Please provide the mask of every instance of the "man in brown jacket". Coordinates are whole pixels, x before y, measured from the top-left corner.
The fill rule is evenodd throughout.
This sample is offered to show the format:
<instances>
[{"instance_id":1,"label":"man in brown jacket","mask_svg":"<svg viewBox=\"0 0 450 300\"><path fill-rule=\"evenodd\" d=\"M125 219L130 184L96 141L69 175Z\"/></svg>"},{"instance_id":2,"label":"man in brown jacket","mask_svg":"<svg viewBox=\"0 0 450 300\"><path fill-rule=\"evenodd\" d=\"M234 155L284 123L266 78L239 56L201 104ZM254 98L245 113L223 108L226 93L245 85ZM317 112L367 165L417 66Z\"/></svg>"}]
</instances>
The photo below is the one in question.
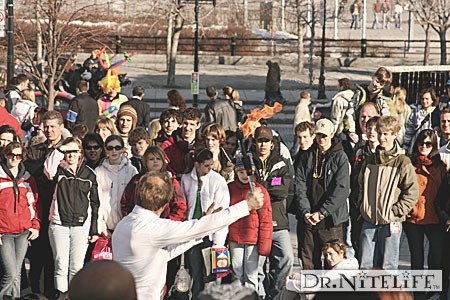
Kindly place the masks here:
<instances>
[{"instance_id":1,"label":"man in brown jacket","mask_svg":"<svg viewBox=\"0 0 450 300\"><path fill-rule=\"evenodd\" d=\"M384 116L379 119L376 125L379 143L375 153L367 158L361 168L358 179L360 188L359 199L360 210L363 221L360 244L360 269L371 269L377 267L388 270L398 269L399 251L402 223L417 201L419 190L416 175L410 160L395 140L400 129L398 121L394 117Z\"/></svg>"}]
</instances>

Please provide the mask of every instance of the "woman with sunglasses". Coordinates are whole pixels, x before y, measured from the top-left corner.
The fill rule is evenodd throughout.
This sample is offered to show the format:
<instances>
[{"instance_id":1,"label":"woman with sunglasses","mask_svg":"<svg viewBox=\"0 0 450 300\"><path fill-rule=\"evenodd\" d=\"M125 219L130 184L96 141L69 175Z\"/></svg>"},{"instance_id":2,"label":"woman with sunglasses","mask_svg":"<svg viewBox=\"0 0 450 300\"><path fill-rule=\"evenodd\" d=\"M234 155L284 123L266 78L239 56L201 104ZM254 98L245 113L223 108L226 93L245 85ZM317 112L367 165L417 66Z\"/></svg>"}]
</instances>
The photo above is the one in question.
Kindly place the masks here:
<instances>
[{"instance_id":1,"label":"woman with sunglasses","mask_svg":"<svg viewBox=\"0 0 450 300\"><path fill-rule=\"evenodd\" d=\"M26 171L22 161L25 151L24 147L18 142L14 141L5 146L2 152L3 156L0 165L0 267L2 271L0 279L0 299L9 297L15 299L20 297L21 268L28 246L28 241L36 239L39 235L40 225L36 209L37 195L37 186L32 176Z\"/></svg>"},{"instance_id":2,"label":"woman with sunglasses","mask_svg":"<svg viewBox=\"0 0 450 300\"><path fill-rule=\"evenodd\" d=\"M436 270L441 268L441 261L444 237L444 233L438 213L439 205L435 205L438 200L438 192L442 183L444 183L444 177L446 173L446 165L441 159L438 150L437 136L433 129L425 129L418 134L412 153L411 160L414 167L420 190L418 201L403 224L404 231L408 240L409 247L411 255L411 270L420 270L424 269L424 236L426 236L429 242L429 252L428 269Z\"/></svg>"},{"instance_id":3,"label":"woman with sunglasses","mask_svg":"<svg viewBox=\"0 0 450 300\"><path fill-rule=\"evenodd\" d=\"M98 239L99 231L98 213L100 204L97 192L97 181L95 171L86 165L83 157L81 141L72 137L65 139L59 149L49 156L44 164L44 172L50 180L54 181L56 187L53 196L49 217L50 222L49 231L49 238L55 264L55 287L59 294L66 293L68 289L68 283L79 270L83 267L84 259L89 242L93 243Z\"/></svg>"},{"instance_id":4,"label":"woman with sunglasses","mask_svg":"<svg viewBox=\"0 0 450 300\"><path fill-rule=\"evenodd\" d=\"M98 192L101 203L101 207L100 207L102 223L101 232L106 238L109 238L118 222L120 221L122 217L120 200L127 185L130 181L138 172L131 162L124 154L124 140L118 135L110 135L105 142L106 157L101 165L95 169L97 175L98 187Z\"/></svg>"},{"instance_id":5,"label":"woman with sunglasses","mask_svg":"<svg viewBox=\"0 0 450 300\"><path fill-rule=\"evenodd\" d=\"M96 133L88 133L84 138L82 142L83 146L86 164L93 169L101 165L105 156L104 142L100 135Z\"/></svg>"}]
</instances>

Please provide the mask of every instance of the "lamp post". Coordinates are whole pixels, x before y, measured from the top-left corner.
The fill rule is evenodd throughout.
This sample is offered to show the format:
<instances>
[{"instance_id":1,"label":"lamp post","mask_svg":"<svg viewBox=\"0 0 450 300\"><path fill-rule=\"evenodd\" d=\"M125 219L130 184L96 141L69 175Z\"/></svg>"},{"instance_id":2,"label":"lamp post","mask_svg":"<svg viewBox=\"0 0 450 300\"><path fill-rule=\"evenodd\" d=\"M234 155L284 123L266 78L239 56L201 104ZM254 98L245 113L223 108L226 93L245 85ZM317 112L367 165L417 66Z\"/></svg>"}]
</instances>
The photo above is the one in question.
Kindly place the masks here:
<instances>
[{"instance_id":1,"label":"lamp post","mask_svg":"<svg viewBox=\"0 0 450 300\"><path fill-rule=\"evenodd\" d=\"M194 8L195 16L194 38L194 72L199 72L199 62L198 53L199 49L198 34L198 24L199 4L199 0L195 0ZM197 108L198 106L198 94L193 94L193 107Z\"/></svg>"},{"instance_id":2,"label":"lamp post","mask_svg":"<svg viewBox=\"0 0 450 300\"><path fill-rule=\"evenodd\" d=\"M7 0L7 45L7 79L8 83L10 82L14 75L14 13L13 9L14 7L13 0Z\"/></svg>"},{"instance_id":3,"label":"lamp post","mask_svg":"<svg viewBox=\"0 0 450 300\"><path fill-rule=\"evenodd\" d=\"M323 0L323 22L322 29L321 50L321 57L320 74L319 78L318 95L317 99L322 99L326 100L327 98L325 92L325 44L326 22L326 0Z\"/></svg>"}]
</instances>

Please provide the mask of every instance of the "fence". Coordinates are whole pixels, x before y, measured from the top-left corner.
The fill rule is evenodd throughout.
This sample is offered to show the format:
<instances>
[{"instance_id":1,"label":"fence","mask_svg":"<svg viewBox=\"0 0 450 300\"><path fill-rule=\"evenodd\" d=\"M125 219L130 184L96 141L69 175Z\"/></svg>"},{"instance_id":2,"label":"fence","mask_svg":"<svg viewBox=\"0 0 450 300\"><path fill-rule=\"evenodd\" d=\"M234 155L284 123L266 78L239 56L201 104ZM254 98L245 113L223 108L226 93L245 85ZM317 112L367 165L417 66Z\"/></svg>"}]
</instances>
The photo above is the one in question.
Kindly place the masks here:
<instances>
[{"instance_id":1,"label":"fence","mask_svg":"<svg viewBox=\"0 0 450 300\"><path fill-rule=\"evenodd\" d=\"M228 56L274 56L298 52L298 39L243 38L233 37L203 37L199 39L199 55ZM381 39L367 40L363 41L359 39L325 39L326 46L325 51L326 56L341 57L361 57L362 48L366 46L365 57L379 57L384 58L393 57L400 58L413 57L418 59L422 59L425 40L385 40ZM85 43L80 46L85 50L88 51L98 48L98 42L102 43L118 53L124 50L150 54L166 54L166 36L109 36L101 40L94 43ZM193 55L194 47L194 39L191 37L180 37L178 48L178 54ZM440 52L440 42L433 39L430 43L430 54L432 57L439 58ZM321 39L319 38L314 40L314 47L315 55L320 55ZM304 52L307 53L312 39L308 38L304 40ZM450 40L446 45L450 46Z\"/></svg>"},{"instance_id":2,"label":"fence","mask_svg":"<svg viewBox=\"0 0 450 300\"><path fill-rule=\"evenodd\" d=\"M418 96L421 90L428 87L434 87L438 96L445 94L446 90L446 83L450 78L450 66L408 66L404 67L387 67L393 74L393 85L402 87L407 90L407 99L408 103L413 104L417 102Z\"/></svg>"}]
</instances>

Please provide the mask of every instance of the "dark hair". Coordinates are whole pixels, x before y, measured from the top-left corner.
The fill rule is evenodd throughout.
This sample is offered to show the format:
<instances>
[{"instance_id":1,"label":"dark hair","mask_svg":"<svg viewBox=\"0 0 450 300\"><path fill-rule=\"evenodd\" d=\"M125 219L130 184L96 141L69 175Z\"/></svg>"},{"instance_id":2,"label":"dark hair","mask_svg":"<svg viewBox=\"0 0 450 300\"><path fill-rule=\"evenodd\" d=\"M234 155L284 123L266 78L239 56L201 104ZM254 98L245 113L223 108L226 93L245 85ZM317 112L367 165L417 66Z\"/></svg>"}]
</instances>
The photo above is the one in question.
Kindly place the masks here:
<instances>
[{"instance_id":1,"label":"dark hair","mask_svg":"<svg viewBox=\"0 0 450 300\"><path fill-rule=\"evenodd\" d=\"M348 78L342 78L338 80L338 84L341 86L342 90L347 90L352 88L351 80Z\"/></svg>"},{"instance_id":2,"label":"dark hair","mask_svg":"<svg viewBox=\"0 0 450 300\"><path fill-rule=\"evenodd\" d=\"M347 247L344 242L340 239L332 239L334 240L330 240L325 243L322 249L323 252L327 250L328 248L332 248L334 250L338 253L341 251L343 251L344 258L348 258L346 256L346 251Z\"/></svg>"},{"instance_id":3,"label":"dark hair","mask_svg":"<svg viewBox=\"0 0 450 300\"><path fill-rule=\"evenodd\" d=\"M209 98L211 98L215 97L217 93L217 89L216 86L212 85L210 85L206 87L206 93Z\"/></svg>"},{"instance_id":4,"label":"dark hair","mask_svg":"<svg viewBox=\"0 0 450 300\"><path fill-rule=\"evenodd\" d=\"M204 161L209 160L213 159L213 153L209 150L207 148L204 148L197 150L194 156L194 162L201 163L206 162Z\"/></svg>"},{"instance_id":5,"label":"dark hair","mask_svg":"<svg viewBox=\"0 0 450 300\"><path fill-rule=\"evenodd\" d=\"M88 147L89 142L95 142L102 148L104 147L104 143L102 138L101 137L98 133L87 133L82 142L82 145L84 149L87 145Z\"/></svg>"},{"instance_id":6,"label":"dark hair","mask_svg":"<svg viewBox=\"0 0 450 300\"><path fill-rule=\"evenodd\" d=\"M123 138L119 135L110 135L105 141L104 145L105 147L112 141L118 141L122 147L124 147L124 143Z\"/></svg>"},{"instance_id":7,"label":"dark hair","mask_svg":"<svg viewBox=\"0 0 450 300\"><path fill-rule=\"evenodd\" d=\"M436 95L434 88L430 87L422 90L421 91L418 98L419 102L420 103L424 94L429 93L431 97L432 101L433 99L433 104L431 105L435 106L439 103L439 99Z\"/></svg>"},{"instance_id":8,"label":"dark hair","mask_svg":"<svg viewBox=\"0 0 450 300\"><path fill-rule=\"evenodd\" d=\"M434 130L430 129L425 129L421 131L420 131L414 143L411 158L412 163L416 166L418 163L418 156L420 156L420 154L418 148L418 144L424 141L427 137L431 139L432 146L432 150L428 156L429 159L431 159L433 164L438 165L442 163L439 152L438 142L438 138L436 133Z\"/></svg>"},{"instance_id":9,"label":"dark hair","mask_svg":"<svg viewBox=\"0 0 450 300\"><path fill-rule=\"evenodd\" d=\"M164 122L165 122L171 118L175 118L180 125L182 121L182 114L179 110L173 109L167 109L163 111L162 112L160 116L159 121L159 122L161 125L162 126Z\"/></svg>"},{"instance_id":10,"label":"dark hair","mask_svg":"<svg viewBox=\"0 0 450 300\"><path fill-rule=\"evenodd\" d=\"M197 122L200 122L202 117L202 115L200 111L198 109L194 108L189 108L185 110L183 114L183 120L193 120Z\"/></svg>"},{"instance_id":11,"label":"dark hair","mask_svg":"<svg viewBox=\"0 0 450 300\"><path fill-rule=\"evenodd\" d=\"M47 109L43 107L36 107L34 111L34 116L33 121L34 125L40 125L43 121L43 117L44 115L47 111Z\"/></svg>"},{"instance_id":12,"label":"dark hair","mask_svg":"<svg viewBox=\"0 0 450 300\"><path fill-rule=\"evenodd\" d=\"M366 129L368 126L372 126L375 125L375 127L377 123L380 118L379 116L375 116L371 118L366 122Z\"/></svg>"},{"instance_id":13,"label":"dark hair","mask_svg":"<svg viewBox=\"0 0 450 300\"><path fill-rule=\"evenodd\" d=\"M11 133L13 136L13 141L18 141L18 136L15 130L9 125L3 125L1 126L0 127L0 135L4 133Z\"/></svg>"},{"instance_id":14,"label":"dark hair","mask_svg":"<svg viewBox=\"0 0 450 300\"><path fill-rule=\"evenodd\" d=\"M136 86L135 86L132 91L132 95L135 96L141 97L143 96L145 91L143 87L140 85Z\"/></svg>"},{"instance_id":15,"label":"dark hair","mask_svg":"<svg viewBox=\"0 0 450 300\"><path fill-rule=\"evenodd\" d=\"M23 74L18 74L18 75L12 78L10 84L16 86L30 79L29 78L26 74L21 73Z\"/></svg>"},{"instance_id":16,"label":"dark hair","mask_svg":"<svg viewBox=\"0 0 450 300\"><path fill-rule=\"evenodd\" d=\"M139 181L136 187L136 204L144 208L152 211L156 211L160 209L166 205L172 197L173 193L172 180L168 172L161 173L159 172L150 172L143 175Z\"/></svg>"},{"instance_id":17,"label":"dark hair","mask_svg":"<svg viewBox=\"0 0 450 300\"><path fill-rule=\"evenodd\" d=\"M4 147L2 151L2 158L5 159L10 154L11 154L13 149L19 148L22 150L23 160L25 159L26 155L26 148L20 142L14 141Z\"/></svg>"},{"instance_id":18,"label":"dark hair","mask_svg":"<svg viewBox=\"0 0 450 300\"><path fill-rule=\"evenodd\" d=\"M385 86L390 84L391 82L392 74L389 70L384 67L381 67L377 69L377 70L374 74L374 76L378 79L381 84Z\"/></svg>"},{"instance_id":19,"label":"dark hair","mask_svg":"<svg viewBox=\"0 0 450 300\"><path fill-rule=\"evenodd\" d=\"M311 136L314 134L315 130L315 126L313 122L305 121L296 125L295 129L295 133L302 132L309 130Z\"/></svg>"},{"instance_id":20,"label":"dark hair","mask_svg":"<svg viewBox=\"0 0 450 300\"><path fill-rule=\"evenodd\" d=\"M143 139L144 140L149 144L151 143L150 137L147 132L143 127L138 127L129 132L128 137L128 141L129 145L131 145L137 143L138 141Z\"/></svg>"},{"instance_id":21,"label":"dark hair","mask_svg":"<svg viewBox=\"0 0 450 300\"><path fill-rule=\"evenodd\" d=\"M88 82L84 80L80 80L78 83L77 88L82 92L87 92L89 90L89 86Z\"/></svg>"},{"instance_id":22,"label":"dark hair","mask_svg":"<svg viewBox=\"0 0 450 300\"><path fill-rule=\"evenodd\" d=\"M77 124L73 127L72 132L73 137L80 138L78 139L83 140L85 136L89 131L88 127L85 125L80 123L78 124Z\"/></svg>"},{"instance_id":23,"label":"dark hair","mask_svg":"<svg viewBox=\"0 0 450 300\"><path fill-rule=\"evenodd\" d=\"M186 102L184 98L178 90L172 89L167 92L168 102L169 100L169 106L177 107L182 111L184 111L186 108Z\"/></svg>"}]
</instances>

